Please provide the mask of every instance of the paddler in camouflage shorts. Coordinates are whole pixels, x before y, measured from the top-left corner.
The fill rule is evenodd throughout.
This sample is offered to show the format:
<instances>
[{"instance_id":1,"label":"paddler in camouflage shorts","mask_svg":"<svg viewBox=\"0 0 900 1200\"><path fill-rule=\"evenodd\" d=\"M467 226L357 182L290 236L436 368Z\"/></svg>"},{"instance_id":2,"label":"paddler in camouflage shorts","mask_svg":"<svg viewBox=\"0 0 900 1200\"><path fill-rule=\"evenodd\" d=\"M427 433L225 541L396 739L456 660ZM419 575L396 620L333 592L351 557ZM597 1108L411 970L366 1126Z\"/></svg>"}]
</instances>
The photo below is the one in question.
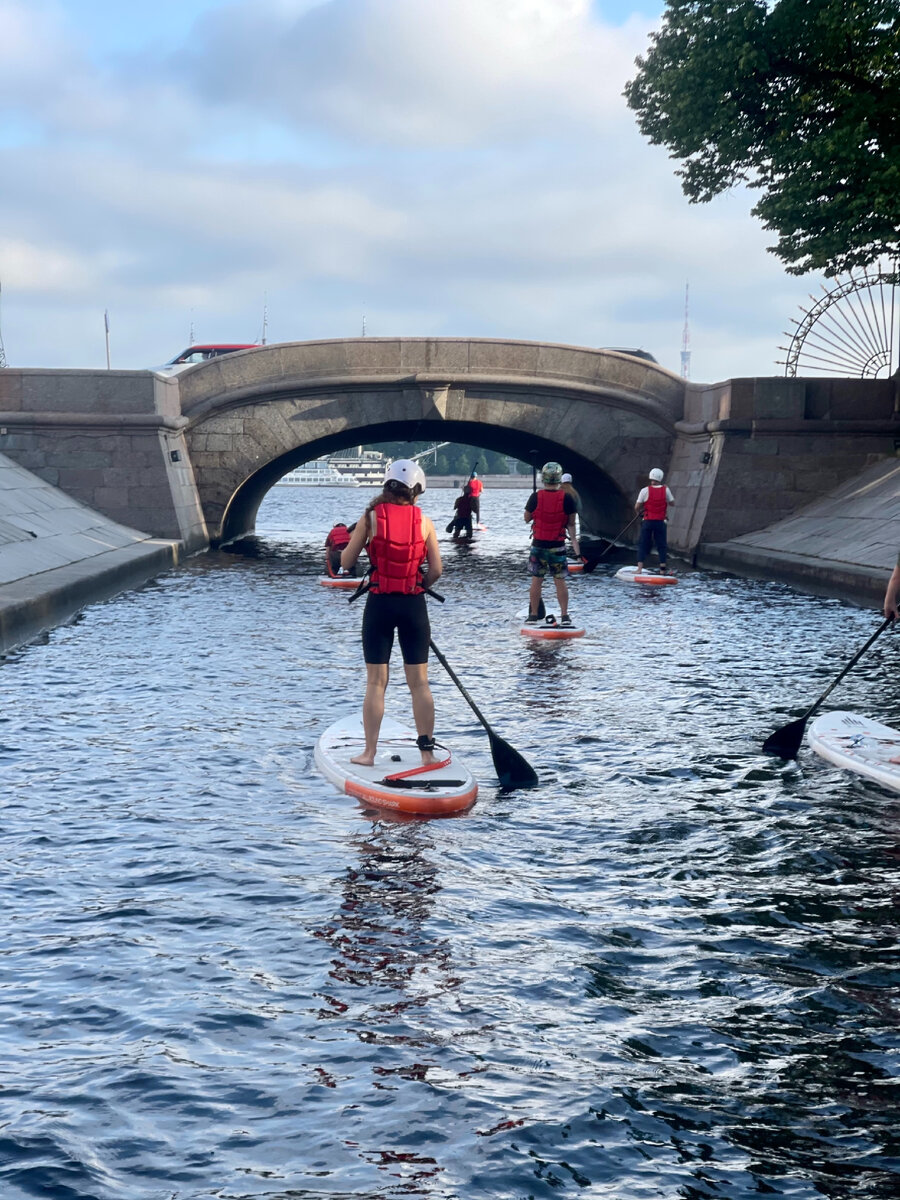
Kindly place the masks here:
<instances>
[{"instance_id":1,"label":"paddler in camouflage shorts","mask_svg":"<svg viewBox=\"0 0 900 1200\"><path fill-rule=\"evenodd\" d=\"M571 627L573 623L568 613L567 560L565 545L568 534L576 558L580 556L576 525L576 502L561 487L563 471L559 463L547 462L541 470L542 488L532 493L526 504L524 519L526 523L532 523L532 541L529 562L531 581L529 595L529 611L526 624L538 624L543 578L549 573L553 577L560 609L560 626Z\"/></svg>"}]
</instances>

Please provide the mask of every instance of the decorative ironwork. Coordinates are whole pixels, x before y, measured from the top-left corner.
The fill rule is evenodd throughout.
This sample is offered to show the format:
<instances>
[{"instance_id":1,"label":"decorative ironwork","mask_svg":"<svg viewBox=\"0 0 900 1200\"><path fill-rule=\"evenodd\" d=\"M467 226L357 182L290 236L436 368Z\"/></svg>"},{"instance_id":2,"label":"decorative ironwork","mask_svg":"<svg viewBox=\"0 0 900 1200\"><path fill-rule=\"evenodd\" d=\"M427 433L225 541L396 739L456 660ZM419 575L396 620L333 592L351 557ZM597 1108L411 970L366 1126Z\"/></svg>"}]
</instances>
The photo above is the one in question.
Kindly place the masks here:
<instances>
[{"instance_id":1,"label":"decorative ironwork","mask_svg":"<svg viewBox=\"0 0 900 1200\"><path fill-rule=\"evenodd\" d=\"M829 289L822 287L823 295L818 299L811 295L812 304L800 320L791 319L795 327L789 346L778 347L786 351L788 358L779 361L788 377L813 374L865 378L890 377L900 364L897 339L900 316L897 293L900 282L900 270L895 263L892 269L868 269L856 274L852 273Z\"/></svg>"}]
</instances>

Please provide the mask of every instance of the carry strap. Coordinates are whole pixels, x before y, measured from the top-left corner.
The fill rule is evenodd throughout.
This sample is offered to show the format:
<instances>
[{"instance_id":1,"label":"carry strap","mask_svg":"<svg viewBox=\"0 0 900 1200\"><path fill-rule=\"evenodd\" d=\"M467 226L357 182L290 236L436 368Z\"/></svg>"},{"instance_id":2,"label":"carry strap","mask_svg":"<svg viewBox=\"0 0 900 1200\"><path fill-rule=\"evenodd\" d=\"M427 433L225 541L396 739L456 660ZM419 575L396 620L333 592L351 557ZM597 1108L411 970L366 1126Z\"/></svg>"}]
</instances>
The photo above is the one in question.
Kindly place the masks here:
<instances>
[{"instance_id":1,"label":"carry strap","mask_svg":"<svg viewBox=\"0 0 900 1200\"><path fill-rule=\"evenodd\" d=\"M373 586L370 577L372 567L370 566L363 576L359 585L348 599L348 603L352 603Z\"/></svg>"},{"instance_id":2,"label":"carry strap","mask_svg":"<svg viewBox=\"0 0 900 1200\"><path fill-rule=\"evenodd\" d=\"M373 585L369 577L371 570L371 566L362 579L359 586L348 599L348 603L352 603L371 588ZM424 588L423 592L431 596L443 604L446 598L430 588Z\"/></svg>"}]
</instances>

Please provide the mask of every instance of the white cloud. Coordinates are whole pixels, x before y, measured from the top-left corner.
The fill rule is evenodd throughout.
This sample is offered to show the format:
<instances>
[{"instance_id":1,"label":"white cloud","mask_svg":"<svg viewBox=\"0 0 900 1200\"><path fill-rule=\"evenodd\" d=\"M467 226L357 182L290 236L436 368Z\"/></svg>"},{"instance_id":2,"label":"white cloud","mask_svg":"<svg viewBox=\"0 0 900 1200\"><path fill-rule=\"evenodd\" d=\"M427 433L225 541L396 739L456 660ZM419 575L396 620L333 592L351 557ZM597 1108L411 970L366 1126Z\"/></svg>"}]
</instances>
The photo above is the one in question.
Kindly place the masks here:
<instances>
[{"instance_id":1,"label":"white cloud","mask_svg":"<svg viewBox=\"0 0 900 1200\"><path fill-rule=\"evenodd\" d=\"M102 275L104 264L98 263L90 257L71 250L40 245L18 238L0 237L0 278L7 289L14 289L24 293L49 294L75 294L87 286L95 285Z\"/></svg>"},{"instance_id":2,"label":"white cloud","mask_svg":"<svg viewBox=\"0 0 900 1200\"><path fill-rule=\"evenodd\" d=\"M0 278L4 286L4 340L9 361L27 365L89 365L98 353L84 333L110 307L119 366L160 362L182 348L192 319L200 339L250 341L258 335L263 294L269 297L271 340L358 334L363 311L371 334L502 336L574 343L643 346L675 369L680 348L684 281L692 282L695 378L772 372L781 332L812 285L787 277L764 248L770 239L746 213L751 203L741 194L700 208L686 204L664 152L641 140L620 93L646 38L643 20L604 25L588 0L266 0L222 5L205 14L180 55L162 62L149 27L145 51L126 60L105 59L81 40L76 0L1 0L0 112L17 114L38 131L30 143L6 149L0 207ZM54 337L48 340L42 314L53 313Z\"/></svg>"},{"instance_id":3,"label":"white cloud","mask_svg":"<svg viewBox=\"0 0 900 1200\"><path fill-rule=\"evenodd\" d=\"M621 91L640 43L640 21L617 30L594 19L587 0L331 0L317 5L234 5L208 22L204 49L189 48L173 65L212 102L232 104L305 129L315 127L354 142L423 148L471 146L573 134L560 125L573 122L595 131L607 120L622 117Z\"/></svg>"}]
</instances>

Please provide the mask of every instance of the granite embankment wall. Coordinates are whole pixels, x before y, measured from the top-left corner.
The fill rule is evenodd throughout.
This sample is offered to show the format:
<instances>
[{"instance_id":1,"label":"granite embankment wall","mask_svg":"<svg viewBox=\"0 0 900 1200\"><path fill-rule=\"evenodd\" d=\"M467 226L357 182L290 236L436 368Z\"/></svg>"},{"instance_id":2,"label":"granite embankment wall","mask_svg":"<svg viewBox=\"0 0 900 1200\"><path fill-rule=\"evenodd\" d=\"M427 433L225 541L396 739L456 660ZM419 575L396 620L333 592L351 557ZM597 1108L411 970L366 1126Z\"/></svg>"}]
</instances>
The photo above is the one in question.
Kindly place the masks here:
<instances>
[{"instance_id":1,"label":"granite embankment wall","mask_svg":"<svg viewBox=\"0 0 900 1200\"><path fill-rule=\"evenodd\" d=\"M153 537L109 520L0 454L0 654L7 651L68 620L85 606L134 587L178 563L181 542Z\"/></svg>"},{"instance_id":2,"label":"granite embankment wall","mask_svg":"<svg viewBox=\"0 0 900 1200\"><path fill-rule=\"evenodd\" d=\"M695 565L765 579L782 581L813 594L835 596L864 605L879 606L900 548L900 461L894 457L874 464L852 479L835 487L830 493L787 518L725 542L700 544L694 556Z\"/></svg>"}]
</instances>

